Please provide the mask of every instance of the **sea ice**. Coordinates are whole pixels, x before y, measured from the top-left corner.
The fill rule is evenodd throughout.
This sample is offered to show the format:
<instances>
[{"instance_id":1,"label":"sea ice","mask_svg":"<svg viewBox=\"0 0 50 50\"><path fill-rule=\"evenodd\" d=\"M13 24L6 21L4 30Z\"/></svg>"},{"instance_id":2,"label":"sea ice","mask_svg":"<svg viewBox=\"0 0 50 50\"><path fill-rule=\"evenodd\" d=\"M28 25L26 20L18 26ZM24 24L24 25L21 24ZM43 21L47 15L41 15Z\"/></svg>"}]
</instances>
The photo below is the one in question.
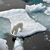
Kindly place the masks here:
<instances>
[{"instance_id":1,"label":"sea ice","mask_svg":"<svg viewBox=\"0 0 50 50\"><path fill-rule=\"evenodd\" d=\"M32 5L26 5L25 10L28 12L35 12L40 11L46 8L46 6L45 6L41 3L38 4L34 5L36 4Z\"/></svg>"},{"instance_id":2,"label":"sea ice","mask_svg":"<svg viewBox=\"0 0 50 50\"><path fill-rule=\"evenodd\" d=\"M50 3L50 0L43 0L44 2L49 3Z\"/></svg>"},{"instance_id":3,"label":"sea ice","mask_svg":"<svg viewBox=\"0 0 50 50\"><path fill-rule=\"evenodd\" d=\"M48 29L39 23L34 21L36 20L31 19L25 10L26 9L13 9L9 10L0 12L0 17L8 18L10 20L11 24L11 28L10 33L12 31L13 27L17 24L21 22L23 23L23 28L22 32L18 32L16 36L23 36L24 37L35 33L41 31L47 31L45 30ZM41 3L39 6L42 5ZM15 35L15 34L14 33L14 35Z\"/></svg>"},{"instance_id":4,"label":"sea ice","mask_svg":"<svg viewBox=\"0 0 50 50\"><path fill-rule=\"evenodd\" d=\"M50 15L50 7L47 7L47 10L44 11L45 14Z\"/></svg>"},{"instance_id":5,"label":"sea ice","mask_svg":"<svg viewBox=\"0 0 50 50\"><path fill-rule=\"evenodd\" d=\"M0 38L0 50L8 50L8 47L6 43L7 43L7 41L3 39Z\"/></svg>"}]
</instances>

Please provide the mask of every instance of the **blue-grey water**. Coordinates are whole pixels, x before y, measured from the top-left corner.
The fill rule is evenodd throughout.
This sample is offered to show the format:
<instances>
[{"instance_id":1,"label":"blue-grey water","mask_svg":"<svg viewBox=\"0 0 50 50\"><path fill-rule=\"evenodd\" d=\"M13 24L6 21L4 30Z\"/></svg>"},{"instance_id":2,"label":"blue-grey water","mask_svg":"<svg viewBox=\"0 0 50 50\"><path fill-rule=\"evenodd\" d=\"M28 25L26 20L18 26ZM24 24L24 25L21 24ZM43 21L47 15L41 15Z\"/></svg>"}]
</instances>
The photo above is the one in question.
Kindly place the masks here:
<instances>
[{"instance_id":1,"label":"blue-grey water","mask_svg":"<svg viewBox=\"0 0 50 50\"><path fill-rule=\"evenodd\" d=\"M0 38L5 38L6 36L4 35L10 31L10 25L11 27L10 22L8 19L0 17Z\"/></svg>"}]
</instances>

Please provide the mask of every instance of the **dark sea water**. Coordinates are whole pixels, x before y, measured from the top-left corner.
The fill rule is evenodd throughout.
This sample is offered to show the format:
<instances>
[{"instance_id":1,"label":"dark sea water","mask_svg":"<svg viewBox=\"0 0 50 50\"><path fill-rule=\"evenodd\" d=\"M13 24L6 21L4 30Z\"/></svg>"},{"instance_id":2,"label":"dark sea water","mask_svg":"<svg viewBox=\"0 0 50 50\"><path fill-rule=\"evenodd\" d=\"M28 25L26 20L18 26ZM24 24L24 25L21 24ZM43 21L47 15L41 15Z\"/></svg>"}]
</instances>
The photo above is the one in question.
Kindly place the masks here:
<instances>
[{"instance_id":1,"label":"dark sea water","mask_svg":"<svg viewBox=\"0 0 50 50\"><path fill-rule=\"evenodd\" d=\"M43 3L43 0L22 0L25 1L27 3L34 4Z\"/></svg>"}]
</instances>

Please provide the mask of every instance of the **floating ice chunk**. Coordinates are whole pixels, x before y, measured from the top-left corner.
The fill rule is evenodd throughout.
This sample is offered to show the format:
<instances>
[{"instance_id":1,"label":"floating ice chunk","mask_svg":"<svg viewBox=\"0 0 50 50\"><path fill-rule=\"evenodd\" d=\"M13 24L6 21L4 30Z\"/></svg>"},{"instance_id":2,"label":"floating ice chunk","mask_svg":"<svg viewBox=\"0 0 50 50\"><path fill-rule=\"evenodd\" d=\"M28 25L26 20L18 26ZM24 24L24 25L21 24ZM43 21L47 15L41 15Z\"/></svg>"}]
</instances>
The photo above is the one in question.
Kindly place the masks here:
<instances>
[{"instance_id":1,"label":"floating ice chunk","mask_svg":"<svg viewBox=\"0 0 50 50\"><path fill-rule=\"evenodd\" d=\"M43 0L44 2L49 3L50 3L50 0Z\"/></svg>"},{"instance_id":2,"label":"floating ice chunk","mask_svg":"<svg viewBox=\"0 0 50 50\"><path fill-rule=\"evenodd\" d=\"M46 8L46 6L45 6L41 3L36 5L35 4L33 5L26 5L26 8L25 8L27 12L35 12L40 11Z\"/></svg>"},{"instance_id":3,"label":"floating ice chunk","mask_svg":"<svg viewBox=\"0 0 50 50\"><path fill-rule=\"evenodd\" d=\"M6 11L0 12L0 17L8 18L10 20L11 24L11 29L15 26L13 25L17 25L16 24L21 22L24 23L25 26L25 22L30 22L30 23L34 22L32 23L36 22L30 18L27 13L24 9L10 9L12 10L8 10Z\"/></svg>"},{"instance_id":4,"label":"floating ice chunk","mask_svg":"<svg viewBox=\"0 0 50 50\"><path fill-rule=\"evenodd\" d=\"M14 45L14 46L13 50L24 50L23 45L23 41L21 39L17 38L16 39Z\"/></svg>"},{"instance_id":5,"label":"floating ice chunk","mask_svg":"<svg viewBox=\"0 0 50 50\"><path fill-rule=\"evenodd\" d=\"M8 47L6 43L7 43L7 41L3 39L0 38L0 50L8 50Z\"/></svg>"},{"instance_id":6,"label":"floating ice chunk","mask_svg":"<svg viewBox=\"0 0 50 50\"><path fill-rule=\"evenodd\" d=\"M35 33L41 31L46 31L46 27L45 27L39 23L37 22L34 21L36 20L31 19L25 10L26 9L11 9L11 10L0 12L0 16L5 17L3 18L8 18L10 20L11 24L11 30L9 31L12 31L13 27L19 23L23 23L23 28L22 32L18 32L16 36L23 36L24 37ZM41 3L41 5L42 5L42 4ZM15 35L15 34L14 33L14 35Z\"/></svg>"},{"instance_id":7,"label":"floating ice chunk","mask_svg":"<svg viewBox=\"0 0 50 50\"><path fill-rule=\"evenodd\" d=\"M50 7L47 7L47 10L44 11L45 14L50 15Z\"/></svg>"}]
</instances>

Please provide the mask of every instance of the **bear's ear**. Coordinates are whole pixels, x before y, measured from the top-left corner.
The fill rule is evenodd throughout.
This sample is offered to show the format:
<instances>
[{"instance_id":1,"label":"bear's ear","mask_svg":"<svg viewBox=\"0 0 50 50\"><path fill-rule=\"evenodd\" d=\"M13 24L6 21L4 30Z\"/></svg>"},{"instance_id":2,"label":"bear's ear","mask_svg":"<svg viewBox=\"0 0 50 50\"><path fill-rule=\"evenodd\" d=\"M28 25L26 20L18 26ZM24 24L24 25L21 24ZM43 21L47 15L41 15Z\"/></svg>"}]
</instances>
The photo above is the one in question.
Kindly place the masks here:
<instances>
[{"instance_id":1,"label":"bear's ear","mask_svg":"<svg viewBox=\"0 0 50 50\"><path fill-rule=\"evenodd\" d=\"M16 38L16 36L14 36L13 38L12 36L12 41L15 42Z\"/></svg>"}]
</instances>

